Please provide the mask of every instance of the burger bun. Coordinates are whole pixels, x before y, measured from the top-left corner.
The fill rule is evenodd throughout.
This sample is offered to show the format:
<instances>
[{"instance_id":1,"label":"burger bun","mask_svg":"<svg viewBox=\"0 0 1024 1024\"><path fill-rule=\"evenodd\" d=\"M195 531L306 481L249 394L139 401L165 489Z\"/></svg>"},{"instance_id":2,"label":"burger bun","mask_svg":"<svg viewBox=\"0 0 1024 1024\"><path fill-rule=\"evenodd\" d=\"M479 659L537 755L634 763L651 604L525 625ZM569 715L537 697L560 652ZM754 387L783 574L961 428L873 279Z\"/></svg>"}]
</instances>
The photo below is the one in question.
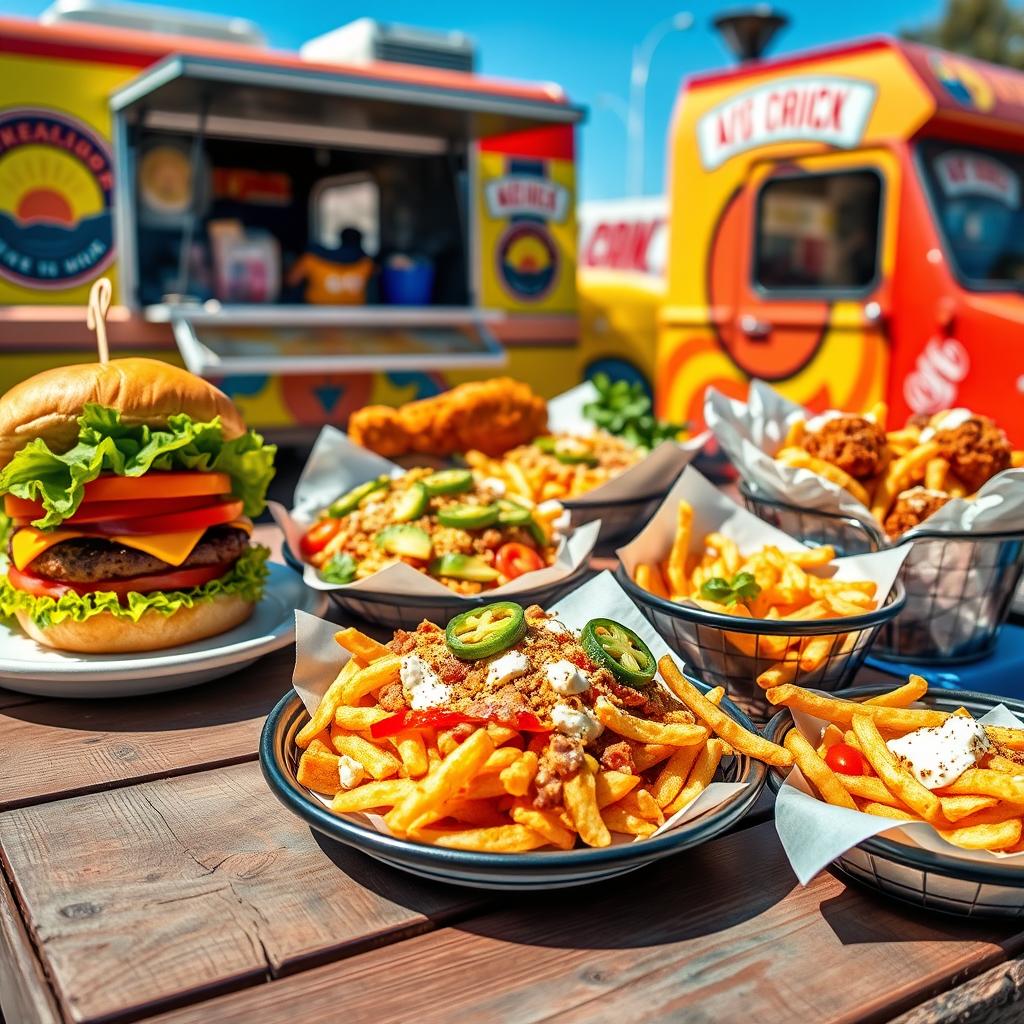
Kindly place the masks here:
<instances>
[{"instance_id":1,"label":"burger bun","mask_svg":"<svg viewBox=\"0 0 1024 1024\"><path fill-rule=\"evenodd\" d=\"M93 654L120 654L152 651L185 645L223 633L245 622L252 614L255 604L236 595L222 595L189 607L183 607L168 615L152 610L144 612L137 622L116 617L107 611L80 622L68 620L42 628L23 612L16 612L18 620L26 634L44 646L69 652Z\"/></svg>"}]
</instances>

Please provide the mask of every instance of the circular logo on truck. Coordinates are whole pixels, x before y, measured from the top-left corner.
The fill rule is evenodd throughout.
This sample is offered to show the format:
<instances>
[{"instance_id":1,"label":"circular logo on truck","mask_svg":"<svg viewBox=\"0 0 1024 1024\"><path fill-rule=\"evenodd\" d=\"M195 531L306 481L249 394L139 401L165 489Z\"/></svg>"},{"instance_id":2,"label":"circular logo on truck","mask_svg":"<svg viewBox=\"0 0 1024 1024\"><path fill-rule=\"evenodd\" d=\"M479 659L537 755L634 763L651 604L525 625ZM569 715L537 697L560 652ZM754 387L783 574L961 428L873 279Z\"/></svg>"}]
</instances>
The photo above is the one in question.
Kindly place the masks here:
<instances>
[{"instance_id":1,"label":"circular logo on truck","mask_svg":"<svg viewBox=\"0 0 1024 1024\"><path fill-rule=\"evenodd\" d=\"M543 298L553 286L558 268L558 255L553 242L543 225L528 221L518 221L512 223L499 242L497 252L498 275L513 296L523 301L535 301Z\"/></svg>"},{"instance_id":2,"label":"circular logo on truck","mask_svg":"<svg viewBox=\"0 0 1024 1024\"><path fill-rule=\"evenodd\" d=\"M86 124L59 111L39 108L17 108L0 111L0 278L31 288L67 288L91 280L112 262L113 252L111 204L113 180L110 153L105 143Z\"/></svg>"}]
</instances>

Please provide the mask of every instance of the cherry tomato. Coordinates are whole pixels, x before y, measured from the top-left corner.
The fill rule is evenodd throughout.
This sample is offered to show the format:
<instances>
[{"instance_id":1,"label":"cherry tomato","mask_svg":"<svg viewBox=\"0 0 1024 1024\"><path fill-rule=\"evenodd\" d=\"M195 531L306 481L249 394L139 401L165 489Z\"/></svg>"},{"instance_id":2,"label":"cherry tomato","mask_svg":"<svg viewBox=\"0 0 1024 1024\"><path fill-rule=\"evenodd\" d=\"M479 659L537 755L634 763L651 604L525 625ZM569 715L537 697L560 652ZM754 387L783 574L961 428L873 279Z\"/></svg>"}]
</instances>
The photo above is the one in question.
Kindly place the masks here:
<instances>
[{"instance_id":1,"label":"cherry tomato","mask_svg":"<svg viewBox=\"0 0 1024 1024\"><path fill-rule=\"evenodd\" d=\"M497 550L495 561L495 568L509 579L514 579L528 572L544 568L544 562L538 554L532 548L520 543L511 542L503 545Z\"/></svg>"},{"instance_id":2,"label":"cherry tomato","mask_svg":"<svg viewBox=\"0 0 1024 1024\"><path fill-rule=\"evenodd\" d=\"M866 760L861 752L856 748L845 743L838 743L828 748L824 760L829 767L837 773L854 776L862 776L868 773Z\"/></svg>"},{"instance_id":3,"label":"cherry tomato","mask_svg":"<svg viewBox=\"0 0 1024 1024\"><path fill-rule=\"evenodd\" d=\"M223 564L186 569L178 569L165 573L88 583L79 583L56 581L18 570L12 565L8 566L7 574L12 586L37 597L48 596L57 600L68 592L83 594L94 592L112 592L122 597L131 592L144 593L160 591L186 590L200 586L229 572L230 564Z\"/></svg>"},{"instance_id":4,"label":"cherry tomato","mask_svg":"<svg viewBox=\"0 0 1024 1024\"><path fill-rule=\"evenodd\" d=\"M310 556L323 550L332 538L337 534L341 527L341 519L327 518L316 523L307 530L300 543L303 555Z\"/></svg>"}]
</instances>

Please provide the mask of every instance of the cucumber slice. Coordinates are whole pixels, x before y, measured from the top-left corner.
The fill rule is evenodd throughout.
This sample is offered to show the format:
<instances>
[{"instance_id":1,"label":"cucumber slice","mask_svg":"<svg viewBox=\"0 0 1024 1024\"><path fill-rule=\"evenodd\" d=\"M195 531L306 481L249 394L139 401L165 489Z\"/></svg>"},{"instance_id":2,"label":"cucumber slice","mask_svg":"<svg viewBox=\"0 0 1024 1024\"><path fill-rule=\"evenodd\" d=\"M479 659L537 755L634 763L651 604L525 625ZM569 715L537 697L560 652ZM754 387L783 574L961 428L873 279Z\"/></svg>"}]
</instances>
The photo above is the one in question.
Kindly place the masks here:
<instances>
[{"instance_id":1,"label":"cucumber slice","mask_svg":"<svg viewBox=\"0 0 1024 1024\"><path fill-rule=\"evenodd\" d=\"M422 483L414 482L409 487L395 502L393 519L398 523L405 523L421 517L427 509L429 498L427 489Z\"/></svg>"},{"instance_id":2,"label":"cucumber slice","mask_svg":"<svg viewBox=\"0 0 1024 1024\"><path fill-rule=\"evenodd\" d=\"M329 516L337 518L348 514L355 510L367 496L379 490L387 489L390 485L389 477L383 476L364 483L354 488L334 501L328 508L327 512Z\"/></svg>"},{"instance_id":3,"label":"cucumber slice","mask_svg":"<svg viewBox=\"0 0 1024 1024\"><path fill-rule=\"evenodd\" d=\"M427 532L418 527L405 524L395 524L386 527L375 535L375 543L389 553L402 557L407 557L425 561L429 559L433 553L431 539Z\"/></svg>"},{"instance_id":4,"label":"cucumber slice","mask_svg":"<svg viewBox=\"0 0 1024 1024\"><path fill-rule=\"evenodd\" d=\"M493 504L480 506L476 505L461 504L439 510L437 514L438 521L444 526L469 530L486 528L498 522L499 518L499 505Z\"/></svg>"},{"instance_id":5,"label":"cucumber slice","mask_svg":"<svg viewBox=\"0 0 1024 1024\"><path fill-rule=\"evenodd\" d=\"M501 574L480 557L454 553L448 553L432 561L429 567L431 575L475 582L486 583L496 581Z\"/></svg>"},{"instance_id":6,"label":"cucumber slice","mask_svg":"<svg viewBox=\"0 0 1024 1024\"><path fill-rule=\"evenodd\" d=\"M428 494L432 496L457 494L469 491L473 486L473 477L471 471L464 469L453 469L436 472L425 478L423 483L427 490Z\"/></svg>"}]
</instances>

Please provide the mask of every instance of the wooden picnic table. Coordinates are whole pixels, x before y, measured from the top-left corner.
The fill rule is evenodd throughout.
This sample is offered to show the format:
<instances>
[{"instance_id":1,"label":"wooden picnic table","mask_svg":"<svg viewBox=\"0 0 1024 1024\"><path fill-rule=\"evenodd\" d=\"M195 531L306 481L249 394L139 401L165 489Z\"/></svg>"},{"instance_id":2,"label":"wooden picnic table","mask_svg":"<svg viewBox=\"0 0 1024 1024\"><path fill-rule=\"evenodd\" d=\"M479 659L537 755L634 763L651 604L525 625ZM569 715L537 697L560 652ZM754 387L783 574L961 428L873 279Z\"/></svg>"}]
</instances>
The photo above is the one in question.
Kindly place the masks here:
<instances>
[{"instance_id":1,"label":"wooden picnic table","mask_svg":"<svg viewBox=\"0 0 1024 1024\"><path fill-rule=\"evenodd\" d=\"M275 801L260 775L256 747L265 715L290 685L292 653L287 648L232 676L191 690L123 702L43 700L0 690L0 1001L7 1023L138 1021L184 1024L322 1021L620 1022L657 1020L809 1022L870 1021L987 1021L1020 1019L1024 925L997 921L966 922L901 907L823 873L804 889L796 882L776 837L767 796L735 832L630 875L594 887L515 897L435 884L406 875L314 833Z\"/></svg>"}]
</instances>

